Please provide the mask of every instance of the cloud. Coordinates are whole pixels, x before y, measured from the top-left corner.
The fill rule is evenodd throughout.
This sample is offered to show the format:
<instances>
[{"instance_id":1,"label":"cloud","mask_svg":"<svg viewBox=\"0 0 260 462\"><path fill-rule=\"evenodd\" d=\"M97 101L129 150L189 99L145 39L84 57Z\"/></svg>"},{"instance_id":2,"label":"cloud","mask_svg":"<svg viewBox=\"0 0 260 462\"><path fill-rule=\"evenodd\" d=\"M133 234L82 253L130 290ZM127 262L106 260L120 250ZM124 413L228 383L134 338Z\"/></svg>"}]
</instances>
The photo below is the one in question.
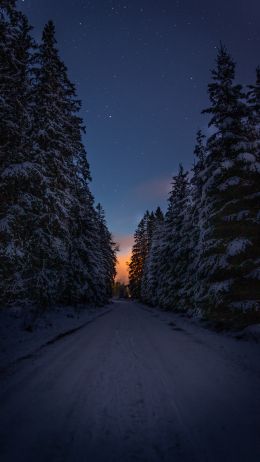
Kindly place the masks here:
<instances>
[{"instance_id":1,"label":"cloud","mask_svg":"<svg viewBox=\"0 0 260 462\"><path fill-rule=\"evenodd\" d=\"M158 200L167 199L169 192L171 188L171 176L159 178L152 179L144 182L136 186L134 190L134 193L137 198L142 201L153 200Z\"/></svg>"},{"instance_id":2,"label":"cloud","mask_svg":"<svg viewBox=\"0 0 260 462\"><path fill-rule=\"evenodd\" d=\"M127 249L132 248L132 247L134 240L132 233L127 235L117 235L113 236L116 243L118 243L120 247L120 251L124 251Z\"/></svg>"}]
</instances>

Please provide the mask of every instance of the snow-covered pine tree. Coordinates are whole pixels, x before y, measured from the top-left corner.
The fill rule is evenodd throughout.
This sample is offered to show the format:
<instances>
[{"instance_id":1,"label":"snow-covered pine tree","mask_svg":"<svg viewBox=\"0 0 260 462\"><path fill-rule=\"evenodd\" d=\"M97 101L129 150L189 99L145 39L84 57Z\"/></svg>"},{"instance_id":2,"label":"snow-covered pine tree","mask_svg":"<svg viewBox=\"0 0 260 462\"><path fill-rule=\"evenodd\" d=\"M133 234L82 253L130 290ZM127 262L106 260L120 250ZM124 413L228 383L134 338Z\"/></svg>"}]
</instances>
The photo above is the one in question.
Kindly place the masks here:
<instances>
[{"instance_id":1,"label":"snow-covered pine tree","mask_svg":"<svg viewBox=\"0 0 260 462\"><path fill-rule=\"evenodd\" d=\"M98 235L100 255L100 293L103 297L102 303L107 302L112 295L112 288L113 284L116 274L115 268L117 259L116 257L116 253L118 250L117 246L114 242L112 236L107 227L104 210L99 203L96 208L97 213L98 227Z\"/></svg>"},{"instance_id":2,"label":"snow-covered pine tree","mask_svg":"<svg viewBox=\"0 0 260 462\"><path fill-rule=\"evenodd\" d=\"M67 303L104 303L111 292L110 288L115 270L115 248L104 222L102 227L106 230L107 248L101 249L97 237L100 230L100 220L94 206L94 200L89 188L90 172L82 137L85 128L79 114L81 104L77 98L75 88L67 76L67 70L60 58L56 46L55 29L51 20L44 28L42 42L35 54L36 45L30 35L31 28L26 17L16 10L16 0L0 0L0 127L1 131L0 154L0 190L1 196L0 217L0 299L3 304L49 305L56 302ZM105 275L104 288L100 288L100 275L103 271ZM102 252L106 253L108 261L102 260Z\"/></svg>"},{"instance_id":3,"label":"snow-covered pine tree","mask_svg":"<svg viewBox=\"0 0 260 462\"><path fill-rule=\"evenodd\" d=\"M89 189L79 184L75 195L72 196L72 205L70 209L70 221L71 225L70 230L69 263L65 268L64 283L64 290L60 301L64 304L84 304L88 303L95 304L100 304L99 290L100 254L97 239L98 228L97 217L94 208L94 199Z\"/></svg>"},{"instance_id":4,"label":"snow-covered pine tree","mask_svg":"<svg viewBox=\"0 0 260 462\"><path fill-rule=\"evenodd\" d=\"M252 211L253 201L257 200L254 194L254 174L249 166L246 138L247 131L245 121L247 111L243 101L244 97L241 86L234 84L235 72L235 65L225 47L221 45L218 52L216 69L212 71L213 82L209 84L208 90L211 104L210 108L204 111L212 116L209 125L214 128L214 133L208 140L207 147L208 153L203 174L202 206L200 212L201 234L200 265L198 269L202 289L197 298L197 305L207 311L218 315L224 310L238 308L243 310L257 306L255 285L248 279L248 275L254 268L253 257L252 253L256 230L255 224L252 220Z\"/></svg>"},{"instance_id":5,"label":"snow-covered pine tree","mask_svg":"<svg viewBox=\"0 0 260 462\"><path fill-rule=\"evenodd\" d=\"M144 219L142 218L135 232L134 237L134 246L133 244L131 259L129 265L129 285L131 297L136 299L140 298L141 292L141 285L143 269L144 264L146 255L146 252L144 246L144 236L145 232Z\"/></svg>"},{"instance_id":6,"label":"snow-covered pine tree","mask_svg":"<svg viewBox=\"0 0 260 462\"><path fill-rule=\"evenodd\" d=\"M150 243L147 255L145 261L142 281L141 296L142 300L146 303L150 304L154 306L158 303L157 293L158 283L158 277L160 270L159 263L160 259L159 259L161 247L161 240L162 236L164 219L164 215L159 206L155 211L154 216L152 234L150 238Z\"/></svg>"},{"instance_id":7,"label":"snow-covered pine tree","mask_svg":"<svg viewBox=\"0 0 260 462\"><path fill-rule=\"evenodd\" d=\"M159 242L159 247L157 255L157 266L159 270L156 277L156 284L157 288L154 297L159 306L163 308L170 308L171 306L170 300L172 297L172 293L171 291L174 265L172 252L173 246L173 235L174 231L173 226L173 211L174 203L173 184L168 200L168 207L165 216L163 225L161 228L162 233Z\"/></svg>"},{"instance_id":8,"label":"snow-covered pine tree","mask_svg":"<svg viewBox=\"0 0 260 462\"><path fill-rule=\"evenodd\" d=\"M205 136L199 129L196 136L196 142L194 151L195 159L192 170L191 187L190 191L191 197L188 213L188 217L190 229L189 233L190 239L190 256L187 270L188 274L187 279L187 295L189 299L188 304L193 310L196 302L196 294L200 289L200 280L198 276L197 269L199 265L199 258L200 254L199 250L201 233L200 224L200 213L203 184L202 174L204 170L206 157Z\"/></svg>"},{"instance_id":9,"label":"snow-covered pine tree","mask_svg":"<svg viewBox=\"0 0 260 462\"><path fill-rule=\"evenodd\" d=\"M137 229L134 235L134 244L132 249L132 253L131 260L129 266L129 285L130 291L132 298L141 299L141 291L143 274L145 262L148 252L149 246L151 241L154 218L153 214L151 215L147 210L146 212L138 225Z\"/></svg>"},{"instance_id":10,"label":"snow-covered pine tree","mask_svg":"<svg viewBox=\"0 0 260 462\"><path fill-rule=\"evenodd\" d=\"M253 162L253 169L259 172L260 154L260 67L257 67L256 72L256 80L255 84L248 86L247 101L247 107L248 111L247 116L247 138L248 148L253 155L257 162L256 167ZM256 177L256 181L258 181L258 174ZM253 157L250 158L254 161ZM248 155L248 160L250 157Z\"/></svg>"},{"instance_id":11,"label":"snow-covered pine tree","mask_svg":"<svg viewBox=\"0 0 260 462\"><path fill-rule=\"evenodd\" d=\"M36 193L40 180L39 170L32 157L32 78L34 42L30 34L31 28L26 17L16 9L16 0L0 0L0 130L1 134L0 145L0 292L1 304L27 304L30 299L27 282L29 265L28 244L31 232L31 226L34 220L34 207L37 200Z\"/></svg>"},{"instance_id":12,"label":"snow-covered pine tree","mask_svg":"<svg viewBox=\"0 0 260 462\"><path fill-rule=\"evenodd\" d=\"M188 178L188 172L185 172L182 165L180 165L178 174L173 177L172 189L170 195L168 208L166 216L164 231L164 236L162 246L160 270L158 294L159 302L162 307L175 310L186 309L185 302L185 298L187 282L187 269L189 260L190 246L189 236L187 232L189 228L188 225L189 185Z\"/></svg>"},{"instance_id":13,"label":"snow-covered pine tree","mask_svg":"<svg viewBox=\"0 0 260 462\"><path fill-rule=\"evenodd\" d=\"M256 79L255 84L248 86L247 101L247 114L246 133L247 137L246 148L246 152L243 156L243 160L246 161L246 167L251 183L251 189L250 193L246 198L250 212L250 221L252 226L250 228L251 245L250 250L250 264L248 264L248 271L247 278L249 282L251 297L253 294L253 305L259 309L260 307L260 221L260 137L260 67L258 66L256 70Z\"/></svg>"},{"instance_id":14,"label":"snow-covered pine tree","mask_svg":"<svg viewBox=\"0 0 260 462\"><path fill-rule=\"evenodd\" d=\"M67 78L65 65L60 60L56 46L55 31L54 24L50 21L44 28L42 39L37 55L37 66L35 70L33 143L33 156L40 168L42 177L37 216L32 232L32 236L30 240L31 284L31 293L33 298L37 303L50 305L58 301L67 284L67 273L70 266L70 249L71 245L70 234L70 213L73 203L72 191L74 184L75 168L73 164L73 158L70 148L71 140L68 136L69 117L71 113L71 96Z\"/></svg>"},{"instance_id":15,"label":"snow-covered pine tree","mask_svg":"<svg viewBox=\"0 0 260 462\"><path fill-rule=\"evenodd\" d=\"M260 66L258 66L256 70L256 80L255 84L248 86L247 98L248 112L248 123L249 137L249 141L254 143L254 147L258 162L260 161L260 101Z\"/></svg>"},{"instance_id":16,"label":"snow-covered pine tree","mask_svg":"<svg viewBox=\"0 0 260 462\"><path fill-rule=\"evenodd\" d=\"M194 150L195 160L192 171L193 171L193 176L191 181L192 189L192 199L193 204L201 202L200 201L202 190L202 183L201 172L203 171L206 157L205 135L203 134L201 130L198 130L196 137L196 144ZM195 215L198 216L198 213L195 209Z\"/></svg>"},{"instance_id":17,"label":"snow-covered pine tree","mask_svg":"<svg viewBox=\"0 0 260 462\"><path fill-rule=\"evenodd\" d=\"M89 188L90 174L85 149L82 142L82 133L84 129L81 118L79 117L80 103L77 98L74 85L69 80L66 67L61 60L56 45L54 24L50 20L44 28L42 40L37 57L38 66L36 71L34 128L34 155L42 169L43 181L43 193L44 199L35 224L33 236L31 240L32 270L33 274L31 290L36 300L50 305L56 302L67 303L97 303L99 299L100 253L97 241L98 220L94 207L94 200Z\"/></svg>"}]
</instances>

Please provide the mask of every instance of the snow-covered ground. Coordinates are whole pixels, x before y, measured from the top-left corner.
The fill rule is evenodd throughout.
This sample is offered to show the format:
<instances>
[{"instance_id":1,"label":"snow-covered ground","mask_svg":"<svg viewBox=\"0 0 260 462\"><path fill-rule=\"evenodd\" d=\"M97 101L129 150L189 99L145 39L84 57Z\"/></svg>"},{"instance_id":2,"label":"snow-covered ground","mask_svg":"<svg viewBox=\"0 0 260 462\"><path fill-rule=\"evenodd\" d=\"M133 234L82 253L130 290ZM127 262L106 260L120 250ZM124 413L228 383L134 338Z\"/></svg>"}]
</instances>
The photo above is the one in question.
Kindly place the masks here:
<instances>
[{"instance_id":1,"label":"snow-covered ground","mask_svg":"<svg viewBox=\"0 0 260 462\"><path fill-rule=\"evenodd\" d=\"M195 342L207 345L218 354L225 358L240 364L241 367L252 370L260 376L260 324L251 325L240 331L227 331L217 332L212 329L199 318L189 317L185 314L180 314L169 311L163 311L158 308L154 308L143 305L141 305L144 310L150 312L153 317L163 323L167 323L174 332L178 332L190 338ZM260 389L259 394L260 397Z\"/></svg>"},{"instance_id":2,"label":"snow-covered ground","mask_svg":"<svg viewBox=\"0 0 260 462\"><path fill-rule=\"evenodd\" d=\"M106 313L77 331L61 338L22 361L18 361L0 377L0 462L86 462L260 462L260 344L254 341L241 340L206 329L198 323L174 314L151 309L134 302L120 301L114 303Z\"/></svg>"},{"instance_id":3,"label":"snow-covered ground","mask_svg":"<svg viewBox=\"0 0 260 462\"><path fill-rule=\"evenodd\" d=\"M208 322L200 317L195 317L193 312L189 313L179 313L171 311L165 311L160 309L160 308L143 305L143 308L152 313L155 317L159 317L161 319L168 320L169 322L173 321L187 330L194 333L199 331L204 333L202 335L210 335L214 334L214 322L212 325L209 320ZM226 338L230 337L234 338L238 340L244 340L256 342L260 342L260 324L252 324L247 327L240 330L235 329L233 330L223 329L220 336L220 332L217 333L216 337L218 340L224 336Z\"/></svg>"},{"instance_id":4,"label":"snow-covered ground","mask_svg":"<svg viewBox=\"0 0 260 462\"><path fill-rule=\"evenodd\" d=\"M101 315L110 308L106 307L102 308L82 307L75 310L73 307L57 307L38 316L31 314L25 314L18 309L8 310L0 310L0 370L17 361L27 356L32 354L37 350L41 348L47 343L52 341L58 336L65 334L69 331L79 327Z\"/></svg>"}]
</instances>

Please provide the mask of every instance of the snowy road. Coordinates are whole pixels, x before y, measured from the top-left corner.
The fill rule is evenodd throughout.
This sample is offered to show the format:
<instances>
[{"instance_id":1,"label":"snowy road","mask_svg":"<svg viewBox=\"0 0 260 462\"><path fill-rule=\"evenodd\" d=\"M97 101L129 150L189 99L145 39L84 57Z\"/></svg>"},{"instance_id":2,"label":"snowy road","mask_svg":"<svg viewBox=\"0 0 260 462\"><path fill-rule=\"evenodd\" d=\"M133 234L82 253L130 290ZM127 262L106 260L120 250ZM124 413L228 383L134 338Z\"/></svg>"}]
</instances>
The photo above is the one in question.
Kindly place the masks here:
<instances>
[{"instance_id":1,"label":"snowy road","mask_svg":"<svg viewBox=\"0 0 260 462\"><path fill-rule=\"evenodd\" d=\"M45 348L33 358L23 362L7 377L1 379L0 408L0 462L62 462L70 461L81 462L178 461L201 462L260 462L260 388L259 345L224 337L195 326L191 332L169 325L168 313L156 314L132 302L115 302L112 310L77 332Z\"/></svg>"}]
</instances>

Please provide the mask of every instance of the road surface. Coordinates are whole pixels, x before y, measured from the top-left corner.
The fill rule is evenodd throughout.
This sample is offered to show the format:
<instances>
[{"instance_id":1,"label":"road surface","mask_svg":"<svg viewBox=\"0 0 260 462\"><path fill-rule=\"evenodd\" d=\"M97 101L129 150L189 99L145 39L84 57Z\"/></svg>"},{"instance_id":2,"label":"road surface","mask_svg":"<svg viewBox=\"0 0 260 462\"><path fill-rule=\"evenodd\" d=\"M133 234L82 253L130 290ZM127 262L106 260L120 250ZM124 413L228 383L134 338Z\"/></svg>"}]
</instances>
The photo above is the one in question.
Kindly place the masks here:
<instances>
[{"instance_id":1,"label":"road surface","mask_svg":"<svg viewBox=\"0 0 260 462\"><path fill-rule=\"evenodd\" d=\"M202 328L192 334L168 322L167 314L154 312L132 302L123 301L114 303L110 312L78 331L48 346L32 358L20 363L5 377L1 379L0 408L0 462L128 462L132 461L201 462L260 462L260 373L243 356L250 346L248 342L229 339L220 334L209 334ZM259 345L252 345L252 352L260 352Z\"/></svg>"}]
</instances>

